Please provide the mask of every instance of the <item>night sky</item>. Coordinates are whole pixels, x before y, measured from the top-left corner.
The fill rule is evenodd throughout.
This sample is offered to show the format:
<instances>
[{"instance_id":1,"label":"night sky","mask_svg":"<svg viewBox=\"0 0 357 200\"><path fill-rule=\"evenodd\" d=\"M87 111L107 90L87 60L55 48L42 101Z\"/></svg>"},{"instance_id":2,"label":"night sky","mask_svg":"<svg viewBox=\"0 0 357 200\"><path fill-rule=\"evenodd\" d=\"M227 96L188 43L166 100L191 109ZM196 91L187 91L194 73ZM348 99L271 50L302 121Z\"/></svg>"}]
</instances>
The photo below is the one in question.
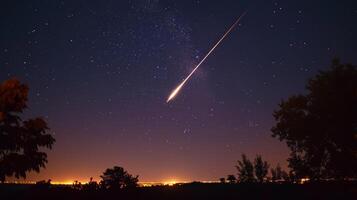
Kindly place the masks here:
<instances>
[{"instance_id":1,"label":"night sky","mask_svg":"<svg viewBox=\"0 0 357 200\"><path fill-rule=\"evenodd\" d=\"M327 69L332 58L337 55L344 62L357 63L357 1L308 0L290 1L256 1L246 0L188 1L161 0L101 1L54 1L1 1L0 12L0 81L14 76L30 86L29 107L23 117L43 116L47 120L56 140L54 148L48 152L48 167L40 173L31 173L27 180L40 180L50 178L54 181L88 181L91 176L98 180L99 175L107 168L117 165L122 166L133 174L139 174L140 181L168 181L216 180L228 174L237 174L234 165L242 152L252 157L259 153L273 165L279 163L285 167L289 152L285 144L271 137L270 129L274 124L272 113L280 101L294 94L303 93L306 80L320 70ZM244 11L249 11L239 24L196 72L174 100L166 104L167 96L190 72L228 28Z\"/></svg>"}]
</instances>

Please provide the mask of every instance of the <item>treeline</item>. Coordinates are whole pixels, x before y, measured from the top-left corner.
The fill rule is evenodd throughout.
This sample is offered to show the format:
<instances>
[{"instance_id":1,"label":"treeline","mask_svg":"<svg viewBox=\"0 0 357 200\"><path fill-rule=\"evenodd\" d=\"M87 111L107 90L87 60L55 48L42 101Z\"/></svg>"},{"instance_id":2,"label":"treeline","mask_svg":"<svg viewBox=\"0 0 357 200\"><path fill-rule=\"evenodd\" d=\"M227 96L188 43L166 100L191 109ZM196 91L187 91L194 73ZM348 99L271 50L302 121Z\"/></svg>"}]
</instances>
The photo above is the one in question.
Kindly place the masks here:
<instances>
[{"instance_id":1,"label":"treeline","mask_svg":"<svg viewBox=\"0 0 357 200\"><path fill-rule=\"evenodd\" d=\"M101 180L100 182L94 181L92 177L90 179L88 183L84 184L78 181L74 181L72 185L72 188L76 190L92 191L101 190L121 190L135 188L138 186L139 177L138 175L134 176L127 172L123 167L115 166L113 168L109 168L105 170L101 176L100 175ZM45 189L51 187L51 180L46 181L42 180L44 181L38 181L35 185L39 188L43 188Z\"/></svg>"},{"instance_id":2,"label":"treeline","mask_svg":"<svg viewBox=\"0 0 357 200\"><path fill-rule=\"evenodd\" d=\"M257 155L252 162L245 154L241 154L241 160L237 160L237 165L235 166L237 170L237 175L230 174L225 178L223 177L219 179L220 183L231 183L229 184L238 183L264 183L268 182L283 183L296 183L302 181L294 177L293 173L288 173L281 168L280 164L272 168L269 163L263 160L261 155Z\"/></svg>"}]
</instances>

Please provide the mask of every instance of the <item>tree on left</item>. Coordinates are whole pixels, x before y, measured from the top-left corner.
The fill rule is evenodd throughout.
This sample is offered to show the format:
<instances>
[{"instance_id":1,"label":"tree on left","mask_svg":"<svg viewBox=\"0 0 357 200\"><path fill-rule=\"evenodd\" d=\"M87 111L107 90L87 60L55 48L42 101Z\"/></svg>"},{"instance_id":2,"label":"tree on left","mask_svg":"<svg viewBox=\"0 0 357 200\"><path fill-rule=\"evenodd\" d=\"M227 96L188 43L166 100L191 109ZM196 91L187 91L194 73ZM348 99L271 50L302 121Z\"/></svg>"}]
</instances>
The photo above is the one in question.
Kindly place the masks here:
<instances>
[{"instance_id":1,"label":"tree on left","mask_svg":"<svg viewBox=\"0 0 357 200\"><path fill-rule=\"evenodd\" d=\"M27 85L21 83L16 79L9 79L0 84L0 182L5 181L5 178L11 176L26 178L26 173L33 171L39 172L42 167L44 168L47 161L47 154L40 150L46 148L51 149L55 141L51 134L47 133L49 129L45 120L39 117L26 120L21 119L21 115L27 107L28 95L29 89Z\"/></svg>"}]
</instances>

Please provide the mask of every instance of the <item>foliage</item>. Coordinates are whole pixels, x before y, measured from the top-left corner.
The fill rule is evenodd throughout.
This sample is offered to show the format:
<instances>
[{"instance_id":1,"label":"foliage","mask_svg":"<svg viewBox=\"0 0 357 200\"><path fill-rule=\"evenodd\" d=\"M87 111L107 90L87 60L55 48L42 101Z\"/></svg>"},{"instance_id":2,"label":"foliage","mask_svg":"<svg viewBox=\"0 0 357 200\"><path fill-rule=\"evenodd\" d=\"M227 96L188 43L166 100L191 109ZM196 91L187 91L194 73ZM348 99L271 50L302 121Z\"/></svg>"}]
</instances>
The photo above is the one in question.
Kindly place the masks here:
<instances>
[{"instance_id":1,"label":"foliage","mask_svg":"<svg viewBox=\"0 0 357 200\"><path fill-rule=\"evenodd\" d=\"M33 170L39 173L40 167L45 167L45 163L47 163L47 154L38 148L42 147L51 149L55 139L49 134L47 134L48 127L46 121L40 118L29 119L25 121L21 119L20 114L22 114L27 107L28 93L29 88L15 79L11 79L0 84L0 181L4 181L7 176L15 176L17 179L21 177L26 178L26 173Z\"/></svg>"},{"instance_id":2,"label":"foliage","mask_svg":"<svg viewBox=\"0 0 357 200\"><path fill-rule=\"evenodd\" d=\"M226 183L226 179L223 177L219 179L220 183L224 183L222 184Z\"/></svg>"},{"instance_id":3,"label":"foliage","mask_svg":"<svg viewBox=\"0 0 357 200\"><path fill-rule=\"evenodd\" d=\"M236 167L238 171L238 178L239 182L254 182L254 168L252 162L247 158L245 154L242 154L242 160L238 160L238 164Z\"/></svg>"},{"instance_id":4,"label":"foliage","mask_svg":"<svg viewBox=\"0 0 357 200\"><path fill-rule=\"evenodd\" d=\"M288 173L283 170L282 169L279 164L274 168L271 168L271 180L274 182L278 181L282 181L282 180L286 182L290 181L289 178L289 177Z\"/></svg>"},{"instance_id":5,"label":"foliage","mask_svg":"<svg viewBox=\"0 0 357 200\"><path fill-rule=\"evenodd\" d=\"M76 190L80 190L84 187L82 187L82 183L80 181L76 180L74 180L72 184L72 188Z\"/></svg>"},{"instance_id":6,"label":"foliage","mask_svg":"<svg viewBox=\"0 0 357 200\"><path fill-rule=\"evenodd\" d=\"M109 168L100 176L102 179L101 184L103 188L108 189L117 189L132 188L137 186L138 180L138 176L133 176L126 171L122 167L114 166L113 168Z\"/></svg>"},{"instance_id":7,"label":"foliage","mask_svg":"<svg viewBox=\"0 0 357 200\"><path fill-rule=\"evenodd\" d=\"M226 181L227 179L228 183L232 183L230 184L235 183L236 183L237 180L235 176L233 175L228 175Z\"/></svg>"},{"instance_id":8,"label":"foliage","mask_svg":"<svg viewBox=\"0 0 357 200\"><path fill-rule=\"evenodd\" d=\"M267 177L269 170L269 166L268 162L263 160L261 156L259 155L256 156L253 163L247 158L245 154L242 154L242 160L238 160L238 164L236 167L238 171L238 181L242 183L250 183L254 182L263 183L267 178Z\"/></svg>"},{"instance_id":9,"label":"foliage","mask_svg":"<svg viewBox=\"0 0 357 200\"><path fill-rule=\"evenodd\" d=\"M89 182L83 185L82 189L86 191L95 191L99 189L99 186L97 182L93 180L93 176L92 178L91 176Z\"/></svg>"},{"instance_id":10,"label":"foliage","mask_svg":"<svg viewBox=\"0 0 357 200\"><path fill-rule=\"evenodd\" d=\"M262 157L259 155L257 155L254 161L254 169L255 175L257 182L262 183L263 183L268 173L269 167L269 163L268 165L267 161L263 161Z\"/></svg>"},{"instance_id":11,"label":"foliage","mask_svg":"<svg viewBox=\"0 0 357 200\"><path fill-rule=\"evenodd\" d=\"M286 142L291 151L290 158L288 159L289 165L296 178L302 178L307 176L311 179L330 178L357 178L357 71L357 67L350 64L340 64L339 60L335 59L330 69L326 71L321 71L313 78L309 80L306 86L307 94L291 96L288 100L282 101L279 105L279 109L275 111L273 115L277 122L272 129L272 136Z\"/></svg>"}]
</instances>

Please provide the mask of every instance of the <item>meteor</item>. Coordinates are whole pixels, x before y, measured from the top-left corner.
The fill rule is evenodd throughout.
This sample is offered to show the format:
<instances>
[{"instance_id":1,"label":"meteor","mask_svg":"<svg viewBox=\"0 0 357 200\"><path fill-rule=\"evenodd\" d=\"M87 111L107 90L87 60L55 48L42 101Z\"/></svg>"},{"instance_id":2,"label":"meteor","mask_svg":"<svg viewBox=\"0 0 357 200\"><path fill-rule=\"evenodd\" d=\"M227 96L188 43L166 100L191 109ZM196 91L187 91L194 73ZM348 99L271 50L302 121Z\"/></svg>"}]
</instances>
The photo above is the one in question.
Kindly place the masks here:
<instances>
[{"instance_id":1,"label":"meteor","mask_svg":"<svg viewBox=\"0 0 357 200\"><path fill-rule=\"evenodd\" d=\"M194 73L199 67L214 50L223 40L232 30L238 23L241 19L246 13L245 11L244 13L239 16L239 17L224 34L218 41L204 57L196 66L186 78L173 90L167 99L167 103L175 97L185 84L188 80Z\"/></svg>"}]
</instances>

